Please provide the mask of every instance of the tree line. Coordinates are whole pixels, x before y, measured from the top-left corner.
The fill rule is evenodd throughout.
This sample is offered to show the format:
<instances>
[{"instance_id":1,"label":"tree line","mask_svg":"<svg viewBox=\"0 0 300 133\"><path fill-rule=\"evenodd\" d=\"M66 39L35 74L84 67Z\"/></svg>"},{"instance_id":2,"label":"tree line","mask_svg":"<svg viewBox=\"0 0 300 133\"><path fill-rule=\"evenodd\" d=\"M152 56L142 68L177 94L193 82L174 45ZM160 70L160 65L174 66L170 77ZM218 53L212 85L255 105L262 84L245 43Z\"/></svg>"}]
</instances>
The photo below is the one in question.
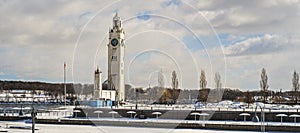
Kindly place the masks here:
<instances>
[{"instance_id":1,"label":"tree line","mask_svg":"<svg viewBox=\"0 0 300 133\"><path fill-rule=\"evenodd\" d=\"M197 90L186 89L182 88L178 88L179 85L178 78L176 71L172 71L171 76L171 88L165 87L165 82L163 72L162 70L159 71L158 76L158 86L151 87L145 88L133 88L129 85L125 85L126 97L127 100L134 100L145 101L149 103L158 103L162 104L171 103L189 103L197 101L204 102L219 102L223 100L240 101L240 102L253 103L255 99L254 100L254 96L260 96L260 101L265 103L269 102L276 103L291 103L293 100L293 104L297 104L299 95L299 73L295 70L292 76L292 90L284 92L280 91L275 91L269 90L267 70L264 67L261 72L259 83L260 87L260 91L242 91L238 89L233 89L222 87L221 78L220 74L216 71L214 80L215 84L215 88L207 88L207 82L205 72L204 70L201 70L199 81L199 89ZM39 91L44 91L46 95L56 98L64 96L64 84L60 83L31 82L23 81L0 81L0 94L4 91L21 90L30 90L34 94L38 94ZM76 99L80 97L80 99L89 99L89 96L93 94L94 84L77 84L67 83L67 99Z\"/></svg>"}]
</instances>

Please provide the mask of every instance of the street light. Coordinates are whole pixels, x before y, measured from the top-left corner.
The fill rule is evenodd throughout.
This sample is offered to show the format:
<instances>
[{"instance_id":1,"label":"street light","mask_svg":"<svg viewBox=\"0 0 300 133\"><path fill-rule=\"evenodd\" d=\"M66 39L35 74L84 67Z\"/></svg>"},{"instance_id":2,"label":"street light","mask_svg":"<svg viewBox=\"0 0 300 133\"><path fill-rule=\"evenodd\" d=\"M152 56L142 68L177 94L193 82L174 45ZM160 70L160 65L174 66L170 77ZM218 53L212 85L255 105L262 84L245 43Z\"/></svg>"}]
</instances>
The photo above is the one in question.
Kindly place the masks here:
<instances>
[{"instance_id":1,"label":"street light","mask_svg":"<svg viewBox=\"0 0 300 133\"><path fill-rule=\"evenodd\" d=\"M262 117L261 124L261 132L265 132L265 124L264 126L265 119L264 108L265 110L265 105L263 102L263 106L257 104L259 103L257 103L258 97L256 96L254 96L254 98L256 105L255 110L255 114L253 118L252 119L253 122L259 122L259 119L257 115L257 108L258 106L261 110L261 119Z\"/></svg>"},{"instance_id":2,"label":"street light","mask_svg":"<svg viewBox=\"0 0 300 133\"><path fill-rule=\"evenodd\" d=\"M297 120L296 122L298 116L299 118L300 116L300 115L296 114L293 114L288 117L294 117L294 122L296 125Z\"/></svg>"},{"instance_id":3,"label":"street light","mask_svg":"<svg viewBox=\"0 0 300 133\"><path fill-rule=\"evenodd\" d=\"M98 120L99 118L99 114L104 112L99 110L97 111L95 111L93 112L98 114Z\"/></svg>"},{"instance_id":4,"label":"street light","mask_svg":"<svg viewBox=\"0 0 300 133\"><path fill-rule=\"evenodd\" d=\"M136 112L134 111L128 111L127 114L130 114L130 118L132 118L132 114L136 114Z\"/></svg>"},{"instance_id":5,"label":"street light","mask_svg":"<svg viewBox=\"0 0 300 133\"><path fill-rule=\"evenodd\" d=\"M82 111L78 110L73 110L73 113L75 113L75 118L77 118L77 113L80 113Z\"/></svg>"},{"instance_id":6,"label":"street light","mask_svg":"<svg viewBox=\"0 0 300 133\"><path fill-rule=\"evenodd\" d=\"M138 107L137 103L138 95L138 91L135 87L135 103L136 103L135 108L137 111Z\"/></svg>"},{"instance_id":7,"label":"street light","mask_svg":"<svg viewBox=\"0 0 300 133\"><path fill-rule=\"evenodd\" d=\"M158 119L158 115L161 115L163 113L159 112L154 112L151 114L156 115L156 119Z\"/></svg>"},{"instance_id":8,"label":"street light","mask_svg":"<svg viewBox=\"0 0 300 133\"><path fill-rule=\"evenodd\" d=\"M204 128L205 124L205 116L209 116L209 114L207 113L200 113L200 116L203 116L203 121L202 125ZM200 121L200 118L199 119Z\"/></svg>"},{"instance_id":9,"label":"street light","mask_svg":"<svg viewBox=\"0 0 300 133\"><path fill-rule=\"evenodd\" d=\"M194 112L189 115L194 115L195 119L196 122L197 119L196 118L198 114L200 117L200 113L196 112ZM200 118L199 117L199 119L200 119Z\"/></svg>"},{"instance_id":10,"label":"street light","mask_svg":"<svg viewBox=\"0 0 300 133\"><path fill-rule=\"evenodd\" d=\"M244 117L244 121L246 121L246 116L250 116L250 114L248 113L242 113L239 115Z\"/></svg>"},{"instance_id":11,"label":"street light","mask_svg":"<svg viewBox=\"0 0 300 133\"><path fill-rule=\"evenodd\" d=\"M115 111L110 111L109 114L112 114L112 118L114 118L114 115L119 113Z\"/></svg>"},{"instance_id":12,"label":"street light","mask_svg":"<svg viewBox=\"0 0 300 133\"><path fill-rule=\"evenodd\" d=\"M276 117L281 117L281 125L283 120L282 119L283 117L287 117L287 115L285 114L277 114Z\"/></svg>"},{"instance_id":13,"label":"street light","mask_svg":"<svg viewBox=\"0 0 300 133\"><path fill-rule=\"evenodd\" d=\"M35 133L35 121L37 113L34 107L32 105L32 110L31 114L32 120L32 133Z\"/></svg>"}]
</instances>

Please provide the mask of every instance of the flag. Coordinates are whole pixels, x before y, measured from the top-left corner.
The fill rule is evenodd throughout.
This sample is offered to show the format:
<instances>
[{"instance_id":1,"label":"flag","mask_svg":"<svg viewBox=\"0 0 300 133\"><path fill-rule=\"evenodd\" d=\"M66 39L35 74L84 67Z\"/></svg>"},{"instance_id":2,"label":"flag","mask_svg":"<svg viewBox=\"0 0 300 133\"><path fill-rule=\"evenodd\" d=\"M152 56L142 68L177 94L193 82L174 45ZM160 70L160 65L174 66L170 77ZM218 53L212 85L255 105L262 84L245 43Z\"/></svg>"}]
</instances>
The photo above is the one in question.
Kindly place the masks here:
<instances>
[{"instance_id":1,"label":"flag","mask_svg":"<svg viewBox=\"0 0 300 133\"><path fill-rule=\"evenodd\" d=\"M64 69L66 69L66 63L64 61Z\"/></svg>"}]
</instances>

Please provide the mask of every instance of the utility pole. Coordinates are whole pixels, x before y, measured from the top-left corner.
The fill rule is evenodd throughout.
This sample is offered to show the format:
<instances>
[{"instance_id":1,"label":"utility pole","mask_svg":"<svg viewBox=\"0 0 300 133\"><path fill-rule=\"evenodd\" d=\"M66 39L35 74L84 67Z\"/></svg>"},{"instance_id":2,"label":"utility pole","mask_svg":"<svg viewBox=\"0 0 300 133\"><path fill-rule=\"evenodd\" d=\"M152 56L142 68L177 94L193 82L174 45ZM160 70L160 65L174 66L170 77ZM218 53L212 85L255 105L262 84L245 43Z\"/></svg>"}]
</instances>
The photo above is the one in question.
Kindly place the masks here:
<instances>
[{"instance_id":1,"label":"utility pole","mask_svg":"<svg viewBox=\"0 0 300 133\"><path fill-rule=\"evenodd\" d=\"M138 91L136 87L135 89L135 105L136 103L135 107L136 111L138 108L137 102L138 96Z\"/></svg>"},{"instance_id":2,"label":"utility pole","mask_svg":"<svg viewBox=\"0 0 300 133\"><path fill-rule=\"evenodd\" d=\"M32 126L31 130L32 128L32 133L35 133L35 123L36 115L36 111L34 107L35 106L32 106L32 110L31 114L32 120Z\"/></svg>"},{"instance_id":3,"label":"utility pole","mask_svg":"<svg viewBox=\"0 0 300 133\"><path fill-rule=\"evenodd\" d=\"M66 108L66 64L64 61L64 104Z\"/></svg>"}]
</instances>

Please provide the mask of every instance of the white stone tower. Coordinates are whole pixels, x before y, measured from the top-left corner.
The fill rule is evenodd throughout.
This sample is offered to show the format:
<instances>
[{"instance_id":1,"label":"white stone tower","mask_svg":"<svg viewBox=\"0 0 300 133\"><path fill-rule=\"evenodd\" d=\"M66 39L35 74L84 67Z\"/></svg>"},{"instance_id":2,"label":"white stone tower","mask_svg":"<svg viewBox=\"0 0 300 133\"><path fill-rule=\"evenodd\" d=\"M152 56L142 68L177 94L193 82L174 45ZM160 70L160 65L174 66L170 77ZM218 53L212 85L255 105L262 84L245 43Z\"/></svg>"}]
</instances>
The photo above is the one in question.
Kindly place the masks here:
<instances>
[{"instance_id":1,"label":"white stone tower","mask_svg":"<svg viewBox=\"0 0 300 133\"><path fill-rule=\"evenodd\" d=\"M109 30L109 35L108 52L108 89L112 89L111 90L115 89L117 93L117 98L119 102L124 101L125 99L125 95L124 66L124 55L125 43L124 32L120 18L117 12L113 19L113 28Z\"/></svg>"},{"instance_id":2,"label":"white stone tower","mask_svg":"<svg viewBox=\"0 0 300 133\"><path fill-rule=\"evenodd\" d=\"M93 99L96 99L94 100L102 98L102 84L101 77L102 73L100 69L99 71L99 68L97 68L94 75L95 76L94 79L94 86Z\"/></svg>"}]
</instances>

